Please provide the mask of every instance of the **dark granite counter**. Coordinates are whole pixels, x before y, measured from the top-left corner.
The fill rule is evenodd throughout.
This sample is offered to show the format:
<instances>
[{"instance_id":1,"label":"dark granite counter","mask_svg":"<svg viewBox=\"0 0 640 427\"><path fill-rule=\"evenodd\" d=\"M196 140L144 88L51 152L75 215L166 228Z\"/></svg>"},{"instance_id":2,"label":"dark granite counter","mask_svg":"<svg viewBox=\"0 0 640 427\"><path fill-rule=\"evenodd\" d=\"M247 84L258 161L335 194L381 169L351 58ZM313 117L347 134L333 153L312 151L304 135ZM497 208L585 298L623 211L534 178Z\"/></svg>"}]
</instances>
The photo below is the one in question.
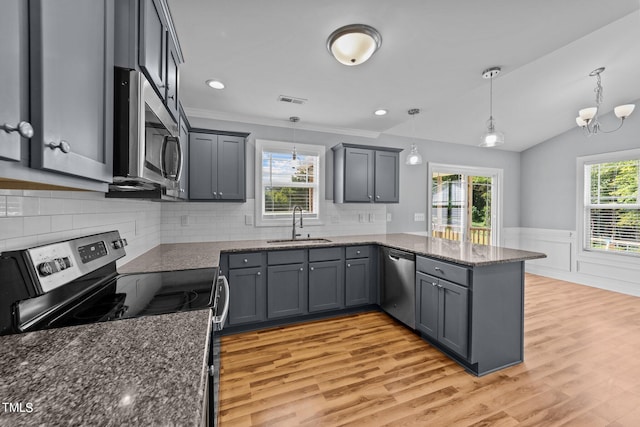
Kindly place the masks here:
<instances>
[{"instance_id":1,"label":"dark granite counter","mask_svg":"<svg viewBox=\"0 0 640 427\"><path fill-rule=\"evenodd\" d=\"M111 426L134 425L198 425L201 419L207 370L205 357L209 343L211 310L196 311L71 327L0 337L0 397L3 403L18 404L22 412L10 411L7 405L0 406L0 426L67 425L87 426L92 425Z\"/></svg>"},{"instance_id":2,"label":"dark granite counter","mask_svg":"<svg viewBox=\"0 0 640 427\"><path fill-rule=\"evenodd\" d=\"M541 253L491 246L481 245L402 233L390 234L346 236L326 237L330 242L290 242L270 243L264 240L254 240L165 244L160 245L122 266L120 272L156 271L211 267L218 265L221 252L257 251L265 250L322 247L341 245L376 244L407 251L426 256L473 267L495 264L515 262L547 257Z\"/></svg>"}]
</instances>

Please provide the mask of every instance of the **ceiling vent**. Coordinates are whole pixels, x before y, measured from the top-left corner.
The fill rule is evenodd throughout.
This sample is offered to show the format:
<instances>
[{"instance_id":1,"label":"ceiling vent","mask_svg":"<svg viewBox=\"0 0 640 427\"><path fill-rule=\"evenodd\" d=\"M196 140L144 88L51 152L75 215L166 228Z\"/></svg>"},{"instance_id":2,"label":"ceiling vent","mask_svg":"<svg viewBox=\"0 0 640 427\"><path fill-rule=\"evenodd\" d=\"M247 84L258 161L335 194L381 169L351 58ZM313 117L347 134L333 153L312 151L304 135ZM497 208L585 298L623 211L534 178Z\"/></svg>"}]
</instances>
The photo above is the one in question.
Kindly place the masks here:
<instances>
[{"instance_id":1,"label":"ceiling vent","mask_svg":"<svg viewBox=\"0 0 640 427\"><path fill-rule=\"evenodd\" d=\"M288 103L297 104L301 105L306 103L307 99L293 97L291 96L281 95L278 97L278 101Z\"/></svg>"}]
</instances>

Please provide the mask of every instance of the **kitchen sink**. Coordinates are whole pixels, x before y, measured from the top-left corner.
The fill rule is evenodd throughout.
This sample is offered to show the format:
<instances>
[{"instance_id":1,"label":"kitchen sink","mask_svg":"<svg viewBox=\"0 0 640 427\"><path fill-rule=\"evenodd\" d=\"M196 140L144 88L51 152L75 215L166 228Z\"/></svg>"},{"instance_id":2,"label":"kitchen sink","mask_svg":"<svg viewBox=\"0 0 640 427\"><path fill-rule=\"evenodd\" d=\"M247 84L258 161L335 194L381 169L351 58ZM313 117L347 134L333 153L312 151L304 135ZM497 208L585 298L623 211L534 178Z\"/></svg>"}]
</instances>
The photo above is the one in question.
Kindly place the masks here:
<instances>
[{"instance_id":1,"label":"kitchen sink","mask_svg":"<svg viewBox=\"0 0 640 427\"><path fill-rule=\"evenodd\" d=\"M321 238L300 238L295 240L291 239L268 240L267 243L274 244L291 244L298 243L302 244L315 243L323 243L330 242L332 241L327 239Z\"/></svg>"}]
</instances>

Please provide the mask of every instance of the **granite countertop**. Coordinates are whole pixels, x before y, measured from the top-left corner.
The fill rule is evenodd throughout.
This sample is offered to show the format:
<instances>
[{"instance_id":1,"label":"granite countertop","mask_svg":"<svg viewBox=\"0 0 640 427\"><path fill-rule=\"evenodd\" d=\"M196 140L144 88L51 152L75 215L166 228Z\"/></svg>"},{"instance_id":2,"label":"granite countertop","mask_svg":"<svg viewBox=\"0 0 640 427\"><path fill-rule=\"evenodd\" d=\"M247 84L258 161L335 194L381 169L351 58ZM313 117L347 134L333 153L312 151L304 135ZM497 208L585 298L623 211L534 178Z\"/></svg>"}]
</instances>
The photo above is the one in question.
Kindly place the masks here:
<instances>
[{"instance_id":1,"label":"granite countertop","mask_svg":"<svg viewBox=\"0 0 640 427\"><path fill-rule=\"evenodd\" d=\"M474 244L403 233L391 234L363 235L326 237L330 242L306 242L302 240L293 243L289 242L269 243L265 240L250 240L188 243L162 244L118 268L120 273L188 269L219 266L220 252L237 252L334 246L340 245L376 244L472 267L544 258L546 254L507 248Z\"/></svg>"},{"instance_id":2,"label":"granite countertop","mask_svg":"<svg viewBox=\"0 0 640 427\"><path fill-rule=\"evenodd\" d=\"M202 416L205 382L207 378L206 357L210 333L211 309L55 329L0 337L0 395L2 402L21 404L22 413L10 412L0 407L0 426L65 425L199 425Z\"/></svg>"}]
</instances>

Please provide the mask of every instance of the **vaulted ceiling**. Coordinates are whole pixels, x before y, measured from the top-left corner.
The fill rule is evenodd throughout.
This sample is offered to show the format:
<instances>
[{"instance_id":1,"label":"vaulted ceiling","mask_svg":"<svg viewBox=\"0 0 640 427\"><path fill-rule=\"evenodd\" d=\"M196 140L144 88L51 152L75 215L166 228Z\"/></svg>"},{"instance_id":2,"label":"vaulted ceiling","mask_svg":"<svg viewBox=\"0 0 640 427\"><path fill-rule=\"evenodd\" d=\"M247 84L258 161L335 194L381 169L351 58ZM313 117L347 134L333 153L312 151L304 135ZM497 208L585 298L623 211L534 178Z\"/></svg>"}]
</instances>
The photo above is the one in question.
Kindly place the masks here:
<instances>
[{"instance_id":1,"label":"vaulted ceiling","mask_svg":"<svg viewBox=\"0 0 640 427\"><path fill-rule=\"evenodd\" d=\"M181 98L188 116L290 127L289 116L300 116L299 128L375 137L381 133L477 146L489 115L489 82L480 76L484 68L502 66L502 73L493 81L493 104L496 127L506 135L506 143L500 149L521 151L574 127L578 109L594 105L595 78L587 75L597 67L607 67L602 76L604 91L603 114L615 106L640 99L640 0L535 0L407 0L399 1L377 0L312 1L304 0L168 0L185 59L181 72ZM383 37L381 49L367 62L351 68L340 64L327 52L326 39L334 29L354 22L374 26ZM227 87L219 92L205 85L206 79L220 78ZM307 99L303 105L278 102L279 94ZM380 118L372 114L376 108L388 108L389 114ZM413 123L406 111L411 108L421 108ZM640 120L639 108L628 120Z\"/></svg>"}]
</instances>

